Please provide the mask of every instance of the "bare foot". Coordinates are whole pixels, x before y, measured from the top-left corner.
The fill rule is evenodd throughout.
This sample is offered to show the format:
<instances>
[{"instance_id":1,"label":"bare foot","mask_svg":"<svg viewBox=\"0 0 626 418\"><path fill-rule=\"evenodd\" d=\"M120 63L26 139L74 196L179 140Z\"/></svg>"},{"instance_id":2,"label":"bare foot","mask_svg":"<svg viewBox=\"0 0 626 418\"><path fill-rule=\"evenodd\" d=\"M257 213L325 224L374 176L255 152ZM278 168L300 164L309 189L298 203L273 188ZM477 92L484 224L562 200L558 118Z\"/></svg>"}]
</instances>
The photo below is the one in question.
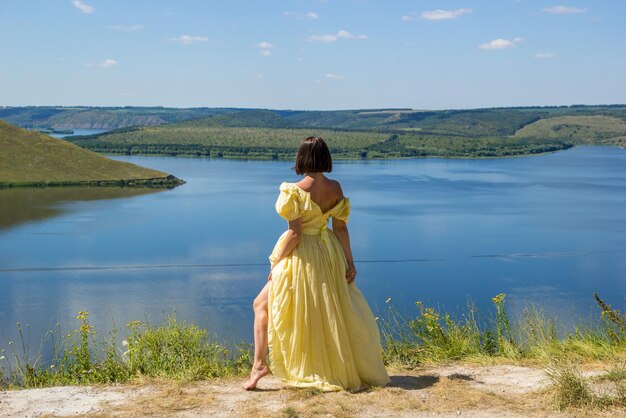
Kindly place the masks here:
<instances>
[{"instance_id":1,"label":"bare foot","mask_svg":"<svg viewBox=\"0 0 626 418\"><path fill-rule=\"evenodd\" d=\"M247 382L242 386L246 390L250 390L255 389L257 384L260 379L267 375L270 371L267 365L263 364L258 366L254 365Z\"/></svg>"}]
</instances>

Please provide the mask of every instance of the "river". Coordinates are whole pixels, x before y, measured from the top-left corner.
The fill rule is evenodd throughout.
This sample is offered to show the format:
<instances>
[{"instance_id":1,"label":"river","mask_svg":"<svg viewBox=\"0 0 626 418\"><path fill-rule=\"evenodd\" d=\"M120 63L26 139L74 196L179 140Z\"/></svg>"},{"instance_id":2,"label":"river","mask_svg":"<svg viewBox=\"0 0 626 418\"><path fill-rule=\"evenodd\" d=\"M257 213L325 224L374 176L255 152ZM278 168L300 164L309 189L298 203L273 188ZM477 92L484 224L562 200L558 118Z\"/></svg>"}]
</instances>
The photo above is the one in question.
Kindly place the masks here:
<instances>
[{"instance_id":1,"label":"river","mask_svg":"<svg viewBox=\"0 0 626 418\"><path fill-rule=\"evenodd\" d=\"M579 147L567 151L524 158L469 160L431 159L336 162L332 176L340 181L353 206L349 225L359 274L356 281L378 316L391 306L407 315L414 314L416 301L461 314L470 299L481 311L489 310L491 297L506 292L508 307L514 314L533 304L566 323L596 315L592 292L596 291L616 308L624 309L626 289L626 151L608 147ZM42 335L58 322L70 328L78 311L89 311L92 322L102 333L136 319L158 322L173 311L181 319L195 321L223 340L252 341L252 300L267 279L268 253L287 224L273 211L280 181L298 181L289 162L129 156L115 158L172 173L188 182L172 190L72 188L0 190L0 347L17 338L15 323L30 324L31 345L37 345Z\"/></svg>"}]
</instances>

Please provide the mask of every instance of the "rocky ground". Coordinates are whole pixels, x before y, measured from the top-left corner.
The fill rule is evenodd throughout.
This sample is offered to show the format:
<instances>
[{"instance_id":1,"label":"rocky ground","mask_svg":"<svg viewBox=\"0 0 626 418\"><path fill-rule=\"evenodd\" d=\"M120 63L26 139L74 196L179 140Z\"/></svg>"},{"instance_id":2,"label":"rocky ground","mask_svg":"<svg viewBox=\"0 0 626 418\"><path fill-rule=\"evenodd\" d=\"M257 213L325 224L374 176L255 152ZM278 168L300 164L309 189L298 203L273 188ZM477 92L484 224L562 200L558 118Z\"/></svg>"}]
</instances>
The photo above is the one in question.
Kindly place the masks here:
<instances>
[{"instance_id":1,"label":"rocky ground","mask_svg":"<svg viewBox=\"0 0 626 418\"><path fill-rule=\"evenodd\" d=\"M241 387L242 379L221 379L189 383L153 380L136 382L131 385L83 387L60 387L0 392L0 417L79 416L152 416L203 417L207 416L260 417L382 417L469 416L473 417L582 416L626 416L626 409L602 409L557 411L552 400L549 378L543 369L509 365L487 366L455 366L426 367L410 371L390 370L391 384L385 388L369 390L357 393L321 393L316 390L287 388L273 377L264 378L256 391L245 392ZM586 371L588 375L602 372Z\"/></svg>"}]
</instances>

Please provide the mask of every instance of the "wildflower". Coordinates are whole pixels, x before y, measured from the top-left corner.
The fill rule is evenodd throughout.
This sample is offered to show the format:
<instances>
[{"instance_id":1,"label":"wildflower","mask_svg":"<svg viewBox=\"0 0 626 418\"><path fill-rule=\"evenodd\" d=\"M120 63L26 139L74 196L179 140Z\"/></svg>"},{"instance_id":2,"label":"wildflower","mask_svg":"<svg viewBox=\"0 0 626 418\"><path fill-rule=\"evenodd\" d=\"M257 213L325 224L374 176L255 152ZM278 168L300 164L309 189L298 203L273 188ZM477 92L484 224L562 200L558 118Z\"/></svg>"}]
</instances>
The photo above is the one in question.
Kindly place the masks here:
<instances>
[{"instance_id":1,"label":"wildflower","mask_svg":"<svg viewBox=\"0 0 626 418\"><path fill-rule=\"evenodd\" d=\"M6 358L4 355L2 356L0 356L0 360L5 360Z\"/></svg>"},{"instance_id":2,"label":"wildflower","mask_svg":"<svg viewBox=\"0 0 626 418\"><path fill-rule=\"evenodd\" d=\"M498 304L503 303L506 295L507 294L501 293L492 298L492 302L495 304Z\"/></svg>"},{"instance_id":3,"label":"wildflower","mask_svg":"<svg viewBox=\"0 0 626 418\"><path fill-rule=\"evenodd\" d=\"M49 368L54 369L55 367L55 365L53 364L49 366L51 367Z\"/></svg>"},{"instance_id":4,"label":"wildflower","mask_svg":"<svg viewBox=\"0 0 626 418\"><path fill-rule=\"evenodd\" d=\"M9 345L13 345L13 342L11 341L8 342Z\"/></svg>"},{"instance_id":5,"label":"wildflower","mask_svg":"<svg viewBox=\"0 0 626 418\"><path fill-rule=\"evenodd\" d=\"M391 303L392 299L393 298L389 297L386 299L386 303Z\"/></svg>"},{"instance_id":6,"label":"wildflower","mask_svg":"<svg viewBox=\"0 0 626 418\"><path fill-rule=\"evenodd\" d=\"M375 320L378 321L379 319L379 317L375 317Z\"/></svg>"},{"instance_id":7,"label":"wildflower","mask_svg":"<svg viewBox=\"0 0 626 418\"><path fill-rule=\"evenodd\" d=\"M128 341L127 340L123 340L122 343L123 346L127 346L128 345Z\"/></svg>"}]
</instances>

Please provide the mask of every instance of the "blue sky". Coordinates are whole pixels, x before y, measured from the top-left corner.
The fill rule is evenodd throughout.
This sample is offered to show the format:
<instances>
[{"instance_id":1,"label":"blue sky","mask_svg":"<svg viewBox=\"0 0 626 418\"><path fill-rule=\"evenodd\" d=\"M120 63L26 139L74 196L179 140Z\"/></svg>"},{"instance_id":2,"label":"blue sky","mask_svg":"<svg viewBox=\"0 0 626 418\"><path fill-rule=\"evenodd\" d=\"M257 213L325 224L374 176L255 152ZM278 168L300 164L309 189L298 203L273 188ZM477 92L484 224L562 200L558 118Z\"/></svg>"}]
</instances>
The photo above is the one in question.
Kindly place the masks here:
<instances>
[{"instance_id":1,"label":"blue sky","mask_svg":"<svg viewBox=\"0 0 626 418\"><path fill-rule=\"evenodd\" d=\"M626 103L626 0L413 0L305 0L299 1L203 0L0 0L0 105L81 105L104 106L247 107L285 109L342 109L396 107L431 109L531 105Z\"/></svg>"}]
</instances>

